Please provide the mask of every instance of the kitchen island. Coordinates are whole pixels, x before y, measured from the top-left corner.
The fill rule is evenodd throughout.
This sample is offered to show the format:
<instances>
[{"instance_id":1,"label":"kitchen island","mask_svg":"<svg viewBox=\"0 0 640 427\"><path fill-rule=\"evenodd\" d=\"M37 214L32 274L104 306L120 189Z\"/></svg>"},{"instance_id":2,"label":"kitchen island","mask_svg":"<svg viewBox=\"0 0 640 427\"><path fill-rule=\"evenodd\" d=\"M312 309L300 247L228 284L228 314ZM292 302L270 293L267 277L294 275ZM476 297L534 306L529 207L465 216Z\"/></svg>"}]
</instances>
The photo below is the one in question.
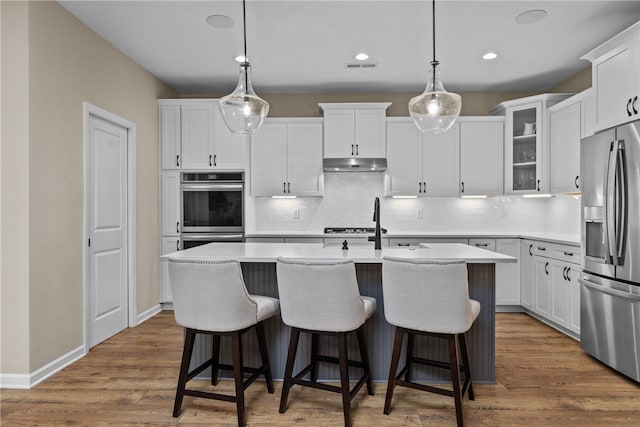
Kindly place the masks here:
<instances>
[{"instance_id":1,"label":"kitchen island","mask_svg":"<svg viewBox=\"0 0 640 427\"><path fill-rule=\"evenodd\" d=\"M384 247L380 250L373 250L373 243L352 245L347 251L336 245L271 243L213 243L162 256L166 259L195 259L200 260L235 259L241 262L245 282L249 293L277 297L276 260L279 256L312 259L352 259L356 264L356 271L361 294L377 298L377 312L365 325L373 379L377 381L387 381L389 364L393 342L393 328L384 318L381 265L383 256L437 259L462 259L467 262L470 298L480 301L482 310L474 325L467 335L473 381L484 383L495 383L495 263L516 262L516 258L463 244L424 244L418 247ZM273 376L277 379L283 378L290 329L276 316L266 322L265 326ZM446 360L448 355L445 341L427 337L416 337L415 354L420 357ZM449 381L449 372L435 368L417 367L414 379L428 381ZM259 355L254 337L248 334L243 343L245 351L244 363L248 366L259 366ZM211 349L211 337L202 336L194 349L193 365L207 359ZM308 363L310 348L307 335L303 334L296 361L296 370ZM333 356L337 355L336 343L329 337L322 337L320 343L321 353ZM337 366L321 364L319 374L320 379L339 379ZM230 349L223 339L221 361L230 360ZM355 335L349 343L349 354L358 354Z\"/></svg>"}]
</instances>

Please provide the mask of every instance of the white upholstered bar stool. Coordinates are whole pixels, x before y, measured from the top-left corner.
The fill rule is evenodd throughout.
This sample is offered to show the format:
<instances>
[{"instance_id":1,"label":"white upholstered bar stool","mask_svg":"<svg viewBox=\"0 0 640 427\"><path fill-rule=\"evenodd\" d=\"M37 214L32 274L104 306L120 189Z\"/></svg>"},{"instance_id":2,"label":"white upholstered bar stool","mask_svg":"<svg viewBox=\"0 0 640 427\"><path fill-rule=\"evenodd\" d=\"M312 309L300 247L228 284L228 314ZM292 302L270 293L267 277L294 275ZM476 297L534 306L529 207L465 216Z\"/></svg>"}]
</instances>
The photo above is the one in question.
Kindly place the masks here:
<instances>
[{"instance_id":1,"label":"white upholstered bar stool","mask_svg":"<svg viewBox=\"0 0 640 427\"><path fill-rule=\"evenodd\" d=\"M383 257L382 276L385 319L395 327L395 336L384 408L384 413L389 415L394 388L398 385L453 397L455 402L456 416L458 426L463 426L462 398L467 390L470 401L474 399L465 335L481 311L479 302L469 299L467 268L464 260L433 260ZM446 339L448 343L449 355L449 363L413 357L414 335L426 335ZM411 368L414 363L451 370L452 390L411 382ZM397 374L404 334L408 335L405 367ZM462 388L460 386L460 375L461 371L465 378ZM458 344L462 361L460 365L458 354Z\"/></svg>"},{"instance_id":2,"label":"white upholstered bar stool","mask_svg":"<svg viewBox=\"0 0 640 427\"><path fill-rule=\"evenodd\" d=\"M202 261L192 260L169 260L169 271L173 301L174 314L177 323L185 328L185 340L173 412L174 417L179 416L184 395L237 403L238 426L245 426L244 390L260 376L264 375L269 394L274 392L263 322L279 312L279 299L264 296L250 295L247 291L239 262L235 260ZM233 371L236 393L232 396L186 388L187 382L209 366L212 368L211 383L217 384L218 369ZM242 335L255 326L262 364L259 368L244 367L242 359ZM190 371L189 370L196 334L212 335L213 339L212 358ZM220 336L231 336L233 365L219 363ZM245 381L243 373L251 374Z\"/></svg>"},{"instance_id":3,"label":"white upholstered bar stool","mask_svg":"<svg viewBox=\"0 0 640 427\"><path fill-rule=\"evenodd\" d=\"M277 281L283 322L291 328L291 333L280 405L280 413L285 413L290 388L295 384L341 393L345 426L351 426L350 405L351 400L366 382L368 395L373 395L370 367L364 333L364 322L376 312L376 299L360 295L353 260L309 260L286 258L277 259ZM301 332L311 333L311 359L309 364L294 375L293 370L299 339ZM334 386L317 381L317 367L319 361L339 364L341 386ZM319 355L319 335L329 335L337 338L338 358ZM349 361L347 351L347 334L356 331L361 361ZM350 391L349 366L362 368L364 373ZM310 373L310 380L302 379Z\"/></svg>"}]
</instances>

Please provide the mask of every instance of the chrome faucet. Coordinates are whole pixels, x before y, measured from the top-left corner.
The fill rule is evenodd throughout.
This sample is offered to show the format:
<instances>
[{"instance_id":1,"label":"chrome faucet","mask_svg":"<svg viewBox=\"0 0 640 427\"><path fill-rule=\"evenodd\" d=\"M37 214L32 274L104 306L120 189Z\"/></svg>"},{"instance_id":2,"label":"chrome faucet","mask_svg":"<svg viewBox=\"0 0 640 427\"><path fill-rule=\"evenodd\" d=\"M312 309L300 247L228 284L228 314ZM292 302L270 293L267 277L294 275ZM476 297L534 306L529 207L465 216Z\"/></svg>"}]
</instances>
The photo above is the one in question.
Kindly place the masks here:
<instances>
[{"instance_id":1,"label":"chrome faucet","mask_svg":"<svg viewBox=\"0 0 640 427\"><path fill-rule=\"evenodd\" d=\"M380 202L379 197L375 197L373 219L376 223L375 230L375 236L369 236L367 241L375 241L374 249L381 249L381 238L380 215Z\"/></svg>"}]
</instances>

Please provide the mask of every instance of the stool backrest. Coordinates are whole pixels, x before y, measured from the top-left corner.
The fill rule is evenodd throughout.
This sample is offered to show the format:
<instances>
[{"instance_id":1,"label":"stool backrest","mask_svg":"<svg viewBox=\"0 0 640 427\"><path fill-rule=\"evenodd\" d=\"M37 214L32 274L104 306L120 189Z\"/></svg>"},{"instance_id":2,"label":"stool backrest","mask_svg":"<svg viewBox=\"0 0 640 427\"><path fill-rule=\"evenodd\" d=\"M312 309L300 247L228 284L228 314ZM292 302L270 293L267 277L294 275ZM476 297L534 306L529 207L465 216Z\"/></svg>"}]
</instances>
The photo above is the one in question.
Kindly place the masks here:
<instances>
[{"instance_id":1,"label":"stool backrest","mask_svg":"<svg viewBox=\"0 0 640 427\"><path fill-rule=\"evenodd\" d=\"M366 321L364 303L360 295L356 278L355 265L351 260L310 260L286 258L277 259L277 278L282 320L286 325L302 329L323 331L340 332L350 331L356 329Z\"/></svg>"},{"instance_id":2,"label":"stool backrest","mask_svg":"<svg viewBox=\"0 0 640 427\"><path fill-rule=\"evenodd\" d=\"M461 333L467 331L473 323L473 318L468 291L467 266L464 260L436 260L383 257L382 278L385 319L393 325L410 329L440 333Z\"/></svg>"},{"instance_id":3,"label":"stool backrest","mask_svg":"<svg viewBox=\"0 0 640 427\"><path fill-rule=\"evenodd\" d=\"M239 262L235 260L202 261L194 260L176 260L170 259L168 264L173 301L174 315L178 324L184 327L207 331L227 332L241 329L257 324L257 305L247 292Z\"/></svg>"}]
</instances>

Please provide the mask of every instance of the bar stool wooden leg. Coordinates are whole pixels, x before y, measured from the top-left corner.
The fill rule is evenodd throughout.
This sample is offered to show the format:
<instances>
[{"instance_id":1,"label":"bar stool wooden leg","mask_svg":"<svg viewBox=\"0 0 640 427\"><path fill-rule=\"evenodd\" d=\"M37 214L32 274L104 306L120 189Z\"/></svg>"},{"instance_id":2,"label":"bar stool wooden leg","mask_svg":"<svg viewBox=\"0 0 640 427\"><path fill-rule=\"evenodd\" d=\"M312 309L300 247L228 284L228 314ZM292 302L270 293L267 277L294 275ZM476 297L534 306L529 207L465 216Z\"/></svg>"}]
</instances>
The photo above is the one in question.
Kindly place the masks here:
<instances>
[{"instance_id":1,"label":"bar stool wooden leg","mask_svg":"<svg viewBox=\"0 0 640 427\"><path fill-rule=\"evenodd\" d=\"M401 349L404 336L404 332L402 328L396 327L395 330L395 336L393 349L391 358L387 389L384 408L384 414L389 415L392 398L395 385L396 385L395 380L397 372Z\"/></svg>"},{"instance_id":2,"label":"bar stool wooden leg","mask_svg":"<svg viewBox=\"0 0 640 427\"><path fill-rule=\"evenodd\" d=\"M364 324L356 331L356 333L361 354L361 359L364 366L364 373L367 377L366 383L368 395L373 396L374 392L372 385L371 373L370 364L368 356L368 352L364 335Z\"/></svg>"},{"instance_id":3,"label":"bar stool wooden leg","mask_svg":"<svg viewBox=\"0 0 640 427\"><path fill-rule=\"evenodd\" d=\"M457 353L457 339L456 335L449 335L448 338L451 373L451 377L453 386L453 395L455 402L455 408L458 427L463 427L462 401L461 396L459 363Z\"/></svg>"},{"instance_id":4,"label":"bar stool wooden leg","mask_svg":"<svg viewBox=\"0 0 640 427\"><path fill-rule=\"evenodd\" d=\"M351 427L350 404L351 399L350 394L349 373L348 368L347 345L347 333L340 333L337 335L338 341L339 364L341 383L343 408L345 427Z\"/></svg>"},{"instance_id":5,"label":"bar stool wooden leg","mask_svg":"<svg viewBox=\"0 0 640 427\"><path fill-rule=\"evenodd\" d=\"M241 427L245 425L244 391L244 385L242 369L242 350L241 337L240 333L234 333L232 336L232 353L233 363L236 394L235 400L236 400L238 423Z\"/></svg>"},{"instance_id":6,"label":"bar stool wooden leg","mask_svg":"<svg viewBox=\"0 0 640 427\"><path fill-rule=\"evenodd\" d=\"M287 360L286 364L280 403L279 412L284 413L286 409L289 391L292 385L291 378L292 378L294 365L300 334L300 330L296 328L291 328L291 332Z\"/></svg>"},{"instance_id":7,"label":"bar stool wooden leg","mask_svg":"<svg viewBox=\"0 0 640 427\"><path fill-rule=\"evenodd\" d=\"M311 333L311 362L310 360L311 365L310 378L312 382L317 382L318 372L318 362L317 358L319 349L319 334Z\"/></svg>"},{"instance_id":8,"label":"bar stool wooden leg","mask_svg":"<svg viewBox=\"0 0 640 427\"><path fill-rule=\"evenodd\" d=\"M196 332L185 327L185 337L182 360L179 375L178 384L177 386L173 412L173 417L178 417L180 413L182 403L188 375L191 356L193 350Z\"/></svg>"},{"instance_id":9,"label":"bar stool wooden leg","mask_svg":"<svg viewBox=\"0 0 640 427\"><path fill-rule=\"evenodd\" d=\"M273 394L274 392L272 376L267 348L266 341L265 331L263 322L259 322L256 326L256 330L261 358L262 363L264 370L265 381L268 389L268 393Z\"/></svg>"},{"instance_id":10,"label":"bar stool wooden leg","mask_svg":"<svg viewBox=\"0 0 640 427\"><path fill-rule=\"evenodd\" d=\"M412 365L412 360L414 348L414 344L415 336L414 334L408 333L407 340L407 346L405 358L405 362L406 372L404 378L405 381L409 382L411 381Z\"/></svg>"},{"instance_id":11,"label":"bar stool wooden leg","mask_svg":"<svg viewBox=\"0 0 640 427\"><path fill-rule=\"evenodd\" d=\"M463 370L465 374L465 383L468 383L468 388L467 390L469 399L473 401L474 400L473 385L471 377L470 367L468 357L466 342L466 337L464 333L458 334L458 336L462 360Z\"/></svg>"},{"instance_id":12,"label":"bar stool wooden leg","mask_svg":"<svg viewBox=\"0 0 640 427\"><path fill-rule=\"evenodd\" d=\"M218 335L212 335L212 355L211 378L211 385L218 385L218 367L219 361L220 345L221 337Z\"/></svg>"}]
</instances>

